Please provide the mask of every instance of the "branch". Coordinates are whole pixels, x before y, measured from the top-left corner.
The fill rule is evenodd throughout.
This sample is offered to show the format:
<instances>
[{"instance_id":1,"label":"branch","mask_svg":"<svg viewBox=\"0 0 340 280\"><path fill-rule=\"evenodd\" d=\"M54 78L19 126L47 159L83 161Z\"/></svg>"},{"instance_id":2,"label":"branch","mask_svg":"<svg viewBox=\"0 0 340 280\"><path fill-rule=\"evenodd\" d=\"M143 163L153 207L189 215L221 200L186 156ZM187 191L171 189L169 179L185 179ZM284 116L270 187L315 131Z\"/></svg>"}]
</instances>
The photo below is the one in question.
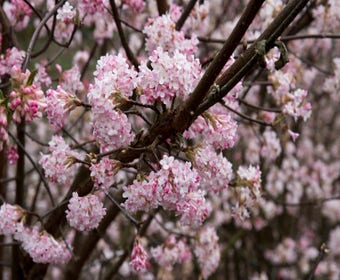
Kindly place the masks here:
<instances>
[{"instance_id":1,"label":"branch","mask_svg":"<svg viewBox=\"0 0 340 280\"><path fill-rule=\"evenodd\" d=\"M197 1L198 0L191 0L188 4L178 20L175 28L178 32L182 28L186 20L189 16Z\"/></svg>"},{"instance_id":2,"label":"branch","mask_svg":"<svg viewBox=\"0 0 340 280\"><path fill-rule=\"evenodd\" d=\"M132 52L127 41L126 40L123 29L121 23L117 8L116 3L115 5L115 0L110 0L110 3L112 11L112 15L116 24L119 36L121 40L122 45L130 62L134 65L135 68L138 72L139 63Z\"/></svg>"},{"instance_id":3,"label":"branch","mask_svg":"<svg viewBox=\"0 0 340 280\"><path fill-rule=\"evenodd\" d=\"M175 125L181 132L189 126L188 122L182 120L192 119L191 118L195 110L201 103L206 96L210 88L239 43L260 9L264 1L265 0L251 0L245 9L243 13L236 26L232 32L222 48L214 59L210 64L205 73L198 84L193 92L180 110L182 111L175 120Z\"/></svg>"}]
</instances>

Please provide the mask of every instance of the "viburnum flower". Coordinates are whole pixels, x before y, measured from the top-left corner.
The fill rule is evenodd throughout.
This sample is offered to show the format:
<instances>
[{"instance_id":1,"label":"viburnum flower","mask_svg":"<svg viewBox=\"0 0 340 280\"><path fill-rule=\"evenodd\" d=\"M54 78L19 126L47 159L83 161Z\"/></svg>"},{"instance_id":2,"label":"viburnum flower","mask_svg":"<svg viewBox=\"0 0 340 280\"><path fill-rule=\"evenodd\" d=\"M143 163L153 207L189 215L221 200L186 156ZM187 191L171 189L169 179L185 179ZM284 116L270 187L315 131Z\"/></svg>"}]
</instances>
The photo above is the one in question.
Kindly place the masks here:
<instances>
[{"instance_id":1,"label":"viburnum flower","mask_svg":"<svg viewBox=\"0 0 340 280\"><path fill-rule=\"evenodd\" d=\"M18 152L16 147L14 146L12 146L8 148L6 152L7 159L9 163L10 164L12 165L16 163L19 158Z\"/></svg>"},{"instance_id":2,"label":"viburnum flower","mask_svg":"<svg viewBox=\"0 0 340 280\"><path fill-rule=\"evenodd\" d=\"M98 227L100 222L106 213L106 208L104 208L103 203L99 200L98 196L91 194L83 197L79 197L77 192L73 192L72 197L69 202L68 206L68 210L66 210L66 217L69 224L73 227L80 231L89 231L93 229Z\"/></svg>"},{"instance_id":3,"label":"viburnum flower","mask_svg":"<svg viewBox=\"0 0 340 280\"><path fill-rule=\"evenodd\" d=\"M217 149L228 149L234 146L237 140L237 130L238 124L232 118L230 114L223 114L213 115L211 114L209 118L209 131L206 137L205 141L210 144Z\"/></svg>"},{"instance_id":4,"label":"viburnum flower","mask_svg":"<svg viewBox=\"0 0 340 280\"><path fill-rule=\"evenodd\" d=\"M202 275L204 279L208 278L217 268L219 265L221 255L220 250L218 243L218 237L215 231L212 227L203 227L198 233L195 242L194 253L197 258L201 271Z\"/></svg>"},{"instance_id":5,"label":"viburnum flower","mask_svg":"<svg viewBox=\"0 0 340 280\"><path fill-rule=\"evenodd\" d=\"M97 62L96 71L95 69L94 75L96 79L95 82L95 86L93 90L97 90L96 85L101 92L94 91L89 93L89 98L95 97L100 94L105 97L114 99L116 94L121 94L125 98L130 97L137 85L137 73L128 63L125 57L120 53L117 55L112 55L108 54L100 58Z\"/></svg>"},{"instance_id":6,"label":"viburnum flower","mask_svg":"<svg viewBox=\"0 0 340 280\"><path fill-rule=\"evenodd\" d=\"M0 81L2 76L6 74L10 74L11 72L11 68L15 66L18 70L20 68L21 64L23 61L25 54L25 52L19 50L15 47L11 48L8 48L5 53L0 55ZM7 3L9 2L4 2Z\"/></svg>"},{"instance_id":7,"label":"viburnum flower","mask_svg":"<svg viewBox=\"0 0 340 280\"><path fill-rule=\"evenodd\" d=\"M202 72L199 61L191 56L190 59L185 55L176 50L172 54L164 50L160 46L157 49L153 50L149 60L151 63L151 70L148 66L149 62L145 60L141 63L139 75L139 80L140 88L144 90L140 97L141 102L145 104L152 104L156 101L160 101L165 104L169 104L176 97L180 98L180 100L185 100L193 90L197 84Z\"/></svg>"},{"instance_id":8,"label":"viburnum flower","mask_svg":"<svg viewBox=\"0 0 340 280\"><path fill-rule=\"evenodd\" d=\"M73 158L78 159L82 157L78 152L72 151L70 147L65 143L64 139L60 136L53 136L49 144L50 154L41 154L41 159L40 157L39 163L44 170L45 176L52 182L60 184L66 187L70 185L76 168L76 164L71 165L68 163L72 162Z\"/></svg>"},{"instance_id":9,"label":"viburnum flower","mask_svg":"<svg viewBox=\"0 0 340 280\"><path fill-rule=\"evenodd\" d=\"M45 98L43 92L40 87L35 84L26 84L29 82L28 80L31 74L29 70L24 73L21 72L21 69L14 66L11 71L13 91L9 95L9 107L13 112L13 120L19 124L23 118L28 122L33 120L34 118L38 118L42 116L41 110L46 107L46 103Z\"/></svg>"},{"instance_id":10,"label":"viburnum flower","mask_svg":"<svg viewBox=\"0 0 340 280\"><path fill-rule=\"evenodd\" d=\"M104 158L99 162L100 163L92 164L90 168L91 173L90 175L94 183L94 186L99 189L104 191L108 191L115 181L114 176L118 170L116 169L118 168L117 163L113 160L108 159L110 158Z\"/></svg>"},{"instance_id":11,"label":"viburnum flower","mask_svg":"<svg viewBox=\"0 0 340 280\"><path fill-rule=\"evenodd\" d=\"M66 1L64 5L60 8L58 9L56 19L64 23L64 24L68 24L71 22L72 22L76 15L76 12L73 6L67 1Z\"/></svg>"},{"instance_id":12,"label":"viburnum flower","mask_svg":"<svg viewBox=\"0 0 340 280\"><path fill-rule=\"evenodd\" d=\"M56 64L56 68L60 75L59 80L59 86L67 92L68 92L72 94L76 94L77 91L82 91L84 90L84 86L81 80L81 76L80 71L77 65L76 65L69 69L63 71L60 65Z\"/></svg>"},{"instance_id":13,"label":"viburnum flower","mask_svg":"<svg viewBox=\"0 0 340 280\"><path fill-rule=\"evenodd\" d=\"M144 7L145 6L145 2L142 0L123 0L123 2L131 8L135 10L137 12L141 12L141 11Z\"/></svg>"},{"instance_id":14,"label":"viburnum flower","mask_svg":"<svg viewBox=\"0 0 340 280\"><path fill-rule=\"evenodd\" d=\"M216 152L210 145L205 145L203 142L202 146L194 150L194 166L196 167L201 178L201 186L207 191L217 192L226 188L227 188L232 176L232 166L230 162L224 157L222 153L218 154Z\"/></svg>"},{"instance_id":15,"label":"viburnum flower","mask_svg":"<svg viewBox=\"0 0 340 280\"><path fill-rule=\"evenodd\" d=\"M70 251L69 245L67 245L65 241L58 241L52 236L45 231L41 232L35 227L32 229L23 227L21 231L15 234L15 239L21 242L22 247L30 256L34 262L39 263L64 264L68 262L71 259L72 255Z\"/></svg>"},{"instance_id":16,"label":"viburnum flower","mask_svg":"<svg viewBox=\"0 0 340 280\"><path fill-rule=\"evenodd\" d=\"M150 53L155 50L159 47L171 55L176 51L186 55L191 56L197 49L198 40L195 36L191 36L191 39L185 39L185 34L181 31L176 31L175 26L175 22L171 18L169 14L166 14L159 17L149 19L144 28L143 33L147 35L146 44L146 50Z\"/></svg>"},{"instance_id":17,"label":"viburnum flower","mask_svg":"<svg viewBox=\"0 0 340 280\"><path fill-rule=\"evenodd\" d=\"M3 7L4 11L8 18L10 22L12 27L17 31L24 29L27 25L31 16L33 11L25 1L21 0L10 0L12 1L8 1L4 2Z\"/></svg>"},{"instance_id":18,"label":"viburnum flower","mask_svg":"<svg viewBox=\"0 0 340 280\"><path fill-rule=\"evenodd\" d=\"M148 259L148 255L144 248L140 243L141 243L139 238L137 235L135 242L134 241L134 246L131 254L131 258L130 265L133 269L134 271L139 272L143 272L148 270L150 266L149 260Z\"/></svg>"},{"instance_id":19,"label":"viburnum flower","mask_svg":"<svg viewBox=\"0 0 340 280\"><path fill-rule=\"evenodd\" d=\"M24 216L24 211L20 206L16 205L12 205L7 203L5 203L1 205L0 210L0 234L4 235L8 235L13 234L16 232L18 224L20 223L20 219Z\"/></svg>"},{"instance_id":20,"label":"viburnum flower","mask_svg":"<svg viewBox=\"0 0 340 280\"><path fill-rule=\"evenodd\" d=\"M261 156L272 161L276 159L279 155L281 152L281 145L279 140L275 132L273 131L266 130L263 134L263 144L261 148Z\"/></svg>"},{"instance_id":21,"label":"viburnum flower","mask_svg":"<svg viewBox=\"0 0 340 280\"><path fill-rule=\"evenodd\" d=\"M236 198L236 202L232 208L232 214L234 218L237 222L244 222L250 215L249 210L257 208L261 200L261 172L258 166L257 167L251 166L247 167L243 166L239 166L237 173L236 184L234 190Z\"/></svg>"},{"instance_id":22,"label":"viburnum flower","mask_svg":"<svg viewBox=\"0 0 340 280\"><path fill-rule=\"evenodd\" d=\"M181 216L181 223L195 228L203 223L210 212L210 205L206 200L204 196L205 192L199 189L200 178L196 170L192 168L191 164L188 162L183 163L166 154L160 162L161 166L160 170L156 172L152 172L142 181L135 180L131 186L123 187L124 191L123 196L126 200L123 205L131 214L141 210L148 211L161 206L166 210L175 211L177 215Z\"/></svg>"},{"instance_id":23,"label":"viburnum flower","mask_svg":"<svg viewBox=\"0 0 340 280\"><path fill-rule=\"evenodd\" d=\"M171 235L165 240L164 244L151 249L150 251L153 258L161 267L169 271L172 271L173 267L176 263L182 263L192 258L192 255L190 249L184 240L177 241L175 235Z\"/></svg>"},{"instance_id":24,"label":"viburnum flower","mask_svg":"<svg viewBox=\"0 0 340 280\"><path fill-rule=\"evenodd\" d=\"M73 109L81 104L81 101L74 95L67 92L59 85L56 90L51 89L47 90L46 95L46 101L47 107L46 105L45 111L47 115L49 121L56 131L61 129L65 122L65 118L68 112L73 110Z\"/></svg>"}]
</instances>

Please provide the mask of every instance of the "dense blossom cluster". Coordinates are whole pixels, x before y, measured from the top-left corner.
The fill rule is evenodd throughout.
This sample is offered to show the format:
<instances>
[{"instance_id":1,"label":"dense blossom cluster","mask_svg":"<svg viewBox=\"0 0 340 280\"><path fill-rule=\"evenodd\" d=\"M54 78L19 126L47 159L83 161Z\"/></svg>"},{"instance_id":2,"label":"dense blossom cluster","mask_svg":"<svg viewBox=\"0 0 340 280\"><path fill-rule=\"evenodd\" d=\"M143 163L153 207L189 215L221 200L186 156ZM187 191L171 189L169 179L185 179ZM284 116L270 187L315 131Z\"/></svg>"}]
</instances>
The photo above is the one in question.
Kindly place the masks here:
<instances>
[{"instance_id":1,"label":"dense blossom cluster","mask_svg":"<svg viewBox=\"0 0 340 280\"><path fill-rule=\"evenodd\" d=\"M39 162L43 168L46 176L51 182L57 183L65 187L69 187L76 167L75 162L82 157L80 154L75 151L72 151L68 144L64 140L61 136L53 136L49 144L50 154L42 154Z\"/></svg>"},{"instance_id":2,"label":"dense blossom cluster","mask_svg":"<svg viewBox=\"0 0 340 280\"><path fill-rule=\"evenodd\" d=\"M73 227L81 231L89 231L95 228L97 228L100 222L104 216L106 212L106 208L103 207L103 204L96 195L88 195L84 197L80 197L75 191L69 201L68 208L66 211L66 217L69 224Z\"/></svg>"},{"instance_id":3,"label":"dense blossom cluster","mask_svg":"<svg viewBox=\"0 0 340 280\"><path fill-rule=\"evenodd\" d=\"M1 261L13 268L2 267L0 278L19 278L21 274L56 279L70 278L179 279L199 278L268 280L273 278L283 280L310 278L340 280L339 136L340 66L338 35L340 14L339 0L311 1L300 10L300 0L267 0L255 11L257 3L251 7L257 16L241 17L250 0L174 1L112 0L25 1L8 0L0 4L0 200L0 234L4 236L0 249ZM34 263L53 264L47 270ZM221 51L224 42L233 53ZM257 48L263 44L267 52ZM231 84L236 85L226 93Z\"/></svg>"},{"instance_id":4,"label":"dense blossom cluster","mask_svg":"<svg viewBox=\"0 0 340 280\"><path fill-rule=\"evenodd\" d=\"M183 163L177 160L172 157L164 156L160 163L162 168L157 172L153 172L145 179L141 181L135 180L133 184L124 188L124 192L123 197L127 198L124 205L127 210L132 213L142 210L151 210L161 206L165 209L176 211L177 215L181 215L181 224L195 227L199 226L207 217L210 211L210 206L205 197L205 192L199 189L200 178L196 170L192 169L190 162Z\"/></svg>"}]
</instances>

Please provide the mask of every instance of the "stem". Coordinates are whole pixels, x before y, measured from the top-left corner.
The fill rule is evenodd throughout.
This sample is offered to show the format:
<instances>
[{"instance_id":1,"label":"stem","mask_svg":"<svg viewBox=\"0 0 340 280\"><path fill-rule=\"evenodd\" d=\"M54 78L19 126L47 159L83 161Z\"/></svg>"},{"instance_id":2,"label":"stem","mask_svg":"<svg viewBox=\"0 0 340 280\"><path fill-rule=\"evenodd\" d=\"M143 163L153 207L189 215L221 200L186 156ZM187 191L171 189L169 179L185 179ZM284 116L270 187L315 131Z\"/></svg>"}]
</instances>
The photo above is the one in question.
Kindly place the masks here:
<instances>
[{"instance_id":1,"label":"stem","mask_svg":"<svg viewBox=\"0 0 340 280\"><path fill-rule=\"evenodd\" d=\"M134 65L135 68L138 72L139 63L132 52L126 39L124 33L121 23L117 8L116 3L115 5L115 0L110 0L110 3L112 11L112 15L116 24L119 36L121 40L122 45L130 62Z\"/></svg>"},{"instance_id":2,"label":"stem","mask_svg":"<svg viewBox=\"0 0 340 280\"><path fill-rule=\"evenodd\" d=\"M198 0L191 0L188 4L178 20L176 24L175 30L180 31L184 24L186 20L189 16L197 1Z\"/></svg>"}]
</instances>

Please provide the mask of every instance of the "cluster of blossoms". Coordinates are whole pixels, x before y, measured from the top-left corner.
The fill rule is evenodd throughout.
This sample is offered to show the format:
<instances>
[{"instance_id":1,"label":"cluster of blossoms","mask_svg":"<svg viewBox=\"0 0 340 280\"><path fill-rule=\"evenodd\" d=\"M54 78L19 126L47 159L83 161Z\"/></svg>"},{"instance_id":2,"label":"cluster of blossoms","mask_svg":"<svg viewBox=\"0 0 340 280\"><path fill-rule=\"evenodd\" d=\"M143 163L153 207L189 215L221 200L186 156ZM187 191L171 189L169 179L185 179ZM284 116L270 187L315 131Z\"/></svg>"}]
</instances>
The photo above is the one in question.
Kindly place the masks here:
<instances>
[{"instance_id":1,"label":"cluster of blossoms","mask_svg":"<svg viewBox=\"0 0 340 280\"><path fill-rule=\"evenodd\" d=\"M74 95L67 92L59 85L56 90L51 89L47 90L46 95L46 101L47 105L45 109L48 119L51 125L55 130L59 130L63 127L67 113L72 110L81 103L79 99Z\"/></svg>"},{"instance_id":2,"label":"cluster of blossoms","mask_svg":"<svg viewBox=\"0 0 340 280\"><path fill-rule=\"evenodd\" d=\"M11 72L13 91L9 95L9 108L14 112L12 117L15 122L20 123L23 118L28 122L33 120L34 118L38 118L42 116L42 109L46 108L46 103L43 91L35 84L30 84L30 80L31 74L29 70L24 73L21 72L20 68L13 67Z\"/></svg>"},{"instance_id":3,"label":"cluster of blossoms","mask_svg":"<svg viewBox=\"0 0 340 280\"><path fill-rule=\"evenodd\" d=\"M127 211L134 213L138 211L149 211L160 206L167 210L171 210L176 211L177 215L181 216L180 222L184 225L189 225L192 227L197 227L206 219L210 211L210 207L204 196L205 194L202 190L198 188L200 180L196 170L192 169L189 162L183 163L175 159L171 156L164 156L160 163L162 168L157 172L151 172L143 181L135 180L131 186L124 187L123 197L126 198L124 205Z\"/></svg>"},{"instance_id":4,"label":"cluster of blossoms","mask_svg":"<svg viewBox=\"0 0 340 280\"><path fill-rule=\"evenodd\" d=\"M21 242L22 248L30 255L34 262L41 263L48 263L59 264L66 263L70 260L72 255L66 241L58 241L45 231L41 232L36 227L32 228L25 227L23 223L25 212L21 207L4 203L0 209L0 234L5 235L14 235L14 239Z\"/></svg>"},{"instance_id":5,"label":"cluster of blossoms","mask_svg":"<svg viewBox=\"0 0 340 280\"><path fill-rule=\"evenodd\" d=\"M218 237L214 228L208 227L203 227L198 233L196 239L194 252L200 266L203 278L207 278L215 271L219 264L221 256L219 247L218 242Z\"/></svg>"},{"instance_id":6,"label":"cluster of blossoms","mask_svg":"<svg viewBox=\"0 0 340 280\"><path fill-rule=\"evenodd\" d=\"M147 253L141 243L141 241L139 237L137 236L135 240L133 249L131 254L131 258L130 265L136 272L142 272L147 270L150 266L149 258Z\"/></svg>"},{"instance_id":7,"label":"cluster of blossoms","mask_svg":"<svg viewBox=\"0 0 340 280\"><path fill-rule=\"evenodd\" d=\"M237 199L236 205L232 208L233 216L235 220L243 221L249 217L249 209L256 207L261 199L261 172L258 166L257 167L251 166L247 167L243 166L238 167L236 183L235 191Z\"/></svg>"},{"instance_id":8,"label":"cluster of blossoms","mask_svg":"<svg viewBox=\"0 0 340 280\"><path fill-rule=\"evenodd\" d=\"M272 71L269 76L269 80L273 83L273 88L271 91L273 96L277 102L282 108L283 113L293 117L296 121L301 116L305 122L311 115L311 105L308 101L307 103L306 100L308 93L307 91L296 87L296 82L292 71L290 71L290 62L282 69L277 71Z\"/></svg>"},{"instance_id":9,"label":"cluster of blossoms","mask_svg":"<svg viewBox=\"0 0 340 280\"><path fill-rule=\"evenodd\" d=\"M185 39L185 34L181 31L177 31L175 27L176 23L171 19L170 15L167 14L160 17L153 18L149 19L144 28L143 33L147 36L146 43L146 50L150 53L155 50L159 47L165 51L170 53L168 55L173 55L175 51L177 51L190 57L197 49L198 39L194 36L192 36L191 39Z\"/></svg>"},{"instance_id":10,"label":"cluster of blossoms","mask_svg":"<svg viewBox=\"0 0 340 280\"><path fill-rule=\"evenodd\" d=\"M219 191L227 188L228 184L232 177L232 165L221 153L217 154L215 150L210 146L207 145L206 147L201 147L194 151L194 165L200 175L201 179L200 185L208 192L212 192L216 193Z\"/></svg>"},{"instance_id":11,"label":"cluster of blossoms","mask_svg":"<svg viewBox=\"0 0 340 280\"><path fill-rule=\"evenodd\" d=\"M237 129L238 125L236 121L232 117L231 113L218 113L220 114L207 113L204 117L200 116L194 122L187 131L184 132L184 137L189 139L201 137L204 137L204 142L212 146L216 149L222 150L232 148L237 141Z\"/></svg>"},{"instance_id":12,"label":"cluster of blossoms","mask_svg":"<svg viewBox=\"0 0 340 280\"><path fill-rule=\"evenodd\" d=\"M90 90L88 94L89 101L92 107L91 110L93 114L93 134L100 145L102 151L105 151L118 148L122 146L127 145L133 140L133 134L131 130L131 125L126 115L120 111L115 109L119 102L125 99L133 93L133 89L137 86L133 79L136 77L136 72L130 68L125 59L120 54L116 56L108 55L103 57L98 61L95 73L95 84L90 86Z\"/></svg>"},{"instance_id":13,"label":"cluster of blossoms","mask_svg":"<svg viewBox=\"0 0 340 280\"><path fill-rule=\"evenodd\" d=\"M44 169L45 175L51 182L57 183L63 186L68 187L70 186L76 167L75 162L82 157L80 154L72 150L62 137L54 135L49 143L50 154L41 154L41 159L40 157L39 163L42 167Z\"/></svg>"},{"instance_id":14,"label":"cluster of blossoms","mask_svg":"<svg viewBox=\"0 0 340 280\"><path fill-rule=\"evenodd\" d=\"M108 191L115 181L114 176L116 173L118 167L116 162L107 158L103 158L99 163L93 164L91 165L90 169L91 173L90 175L94 183L95 188L105 191Z\"/></svg>"},{"instance_id":15,"label":"cluster of blossoms","mask_svg":"<svg viewBox=\"0 0 340 280\"><path fill-rule=\"evenodd\" d=\"M176 263L182 263L192 259L192 255L190 249L185 242L181 240L177 241L175 235L171 235L165 240L164 244L151 249L151 254L154 259L160 266L166 270L171 271Z\"/></svg>"},{"instance_id":16,"label":"cluster of blossoms","mask_svg":"<svg viewBox=\"0 0 340 280\"><path fill-rule=\"evenodd\" d=\"M22 0L10 0L12 1L8 1L4 2L3 9L7 16L9 21L16 31L19 31L25 28L28 24L31 16L33 12L29 5Z\"/></svg>"},{"instance_id":17,"label":"cluster of blossoms","mask_svg":"<svg viewBox=\"0 0 340 280\"><path fill-rule=\"evenodd\" d=\"M143 90L143 93L140 97L141 102L145 104L151 104L155 101L160 101L168 105L176 97L185 100L195 87L201 75L201 67L199 61L192 56L188 60L188 56L176 50L172 55L160 47L156 48L158 49L153 50L151 56L149 57L151 69L148 66L148 60L141 63L139 76L140 86Z\"/></svg>"},{"instance_id":18,"label":"cluster of blossoms","mask_svg":"<svg viewBox=\"0 0 340 280\"><path fill-rule=\"evenodd\" d=\"M274 131L266 130L263 134L263 143L260 154L263 158L268 159L272 161L274 160L280 155L281 151L281 147L280 142L275 132Z\"/></svg>"},{"instance_id":19,"label":"cluster of blossoms","mask_svg":"<svg viewBox=\"0 0 340 280\"><path fill-rule=\"evenodd\" d=\"M79 197L78 193L73 192L72 197L69 201L68 206L68 210L66 210L66 217L69 224L73 227L80 231L89 231L95 228L97 228L100 222L106 213L106 209L103 207L103 203L99 200L98 196L91 194L83 197Z\"/></svg>"},{"instance_id":20,"label":"cluster of blossoms","mask_svg":"<svg viewBox=\"0 0 340 280\"><path fill-rule=\"evenodd\" d=\"M74 7L70 5L69 1L64 4L60 9L58 9L56 18L55 35L56 40L60 42L67 42L70 38L74 28L74 23L76 15L76 11Z\"/></svg>"},{"instance_id":21,"label":"cluster of blossoms","mask_svg":"<svg viewBox=\"0 0 340 280\"><path fill-rule=\"evenodd\" d=\"M15 47L11 48L8 48L5 53L0 55L0 78L6 74L10 74L13 67L20 68L21 63L22 63L24 58L25 52L19 50Z\"/></svg>"}]
</instances>

